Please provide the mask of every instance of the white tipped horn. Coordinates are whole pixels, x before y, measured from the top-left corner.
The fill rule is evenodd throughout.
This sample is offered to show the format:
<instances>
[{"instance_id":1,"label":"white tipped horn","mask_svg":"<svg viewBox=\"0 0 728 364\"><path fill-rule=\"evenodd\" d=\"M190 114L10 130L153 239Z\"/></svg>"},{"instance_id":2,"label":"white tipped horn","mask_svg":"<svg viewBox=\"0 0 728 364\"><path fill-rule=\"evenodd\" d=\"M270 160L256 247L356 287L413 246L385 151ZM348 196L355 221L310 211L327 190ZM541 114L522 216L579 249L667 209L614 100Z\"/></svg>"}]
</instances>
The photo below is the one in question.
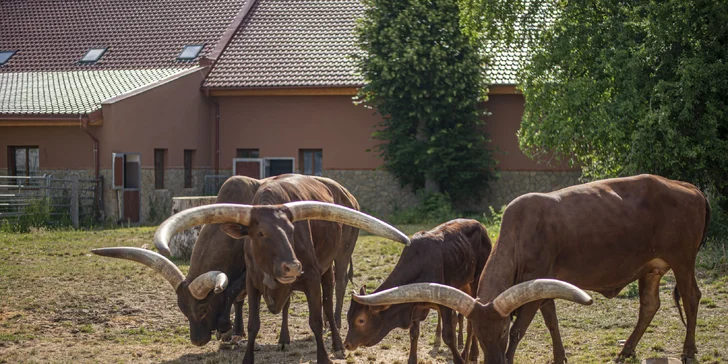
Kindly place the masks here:
<instances>
[{"instance_id":1,"label":"white tipped horn","mask_svg":"<svg viewBox=\"0 0 728 364\"><path fill-rule=\"evenodd\" d=\"M293 216L293 222L301 220L320 220L337 222L365 230L373 234L393 240L409 246L410 242L409 238L402 232L388 224L374 217L347 207L330 203L314 201L298 201L284 204L291 212Z\"/></svg>"},{"instance_id":2,"label":"white tipped horn","mask_svg":"<svg viewBox=\"0 0 728 364\"><path fill-rule=\"evenodd\" d=\"M183 274L175 264L163 256L155 252L144 249L132 247L113 247L111 248L105 248L93 249L92 252L97 255L134 261L146 265L162 275L172 286L175 291L185 278Z\"/></svg>"},{"instance_id":3,"label":"white tipped horn","mask_svg":"<svg viewBox=\"0 0 728 364\"><path fill-rule=\"evenodd\" d=\"M228 286L228 278L225 273L218 271L210 271L195 278L189 286L190 293L195 299L200 300L204 299L213 288L215 294L222 292Z\"/></svg>"},{"instance_id":4,"label":"white tipped horn","mask_svg":"<svg viewBox=\"0 0 728 364\"><path fill-rule=\"evenodd\" d=\"M449 286L433 283L415 283L396 287L379 292L367 295L353 295L353 299L357 302L368 305L387 305L417 302L426 302L446 306L466 316L470 314L477 303L471 296L455 288Z\"/></svg>"},{"instance_id":5,"label":"white tipped horn","mask_svg":"<svg viewBox=\"0 0 728 364\"><path fill-rule=\"evenodd\" d=\"M160 225L155 234L154 239L154 244L161 254L166 256L170 256L169 242L175 234L183 230L193 227L206 224L227 223L236 223L247 226L250 222L250 212L253 206L238 204L212 204L188 209L171 216Z\"/></svg>"},{"instance_id":6,"label":"white tipped horn","mask_svg":"<svg viewBox=\"0 0 728 364\"><path fill-rule=\"evenodd\" d=\"M493 302L494 307L502 317L506 317L519 307L529 302L539 300L560 298L586 305L591 305L593 302L592 298L585 292L572 284L563 281L552 279L537 279L518 284L508 289L495 298Z\"/></svg>"}]
</instances>

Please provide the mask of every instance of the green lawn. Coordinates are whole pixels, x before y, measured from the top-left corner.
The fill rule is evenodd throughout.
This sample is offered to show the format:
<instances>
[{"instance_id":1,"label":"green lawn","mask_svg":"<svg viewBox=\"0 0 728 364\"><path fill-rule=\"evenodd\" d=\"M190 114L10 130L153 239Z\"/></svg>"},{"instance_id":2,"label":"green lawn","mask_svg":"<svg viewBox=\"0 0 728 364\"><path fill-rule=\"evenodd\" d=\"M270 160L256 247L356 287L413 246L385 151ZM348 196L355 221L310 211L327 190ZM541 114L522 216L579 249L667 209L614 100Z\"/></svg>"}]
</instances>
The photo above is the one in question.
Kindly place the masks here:
<instances>
[{"instance_id":1,"label":"green lawn","mask_svg":"<svg viewBox=\"0 0 728 364\"><path fill-rule=\"evenodd\" d=\"M153 227L93 231L38 231L28 234L0 234L0 362L188 362L219 363L238 362L243 358L241 349L220 349L216 342L200 348L189 345L187 322L176 306L176 298L167 282L148 268L135 263L104 258L89 253L91 248L107 246L133 246L152 245ZM562 302L557 304L564 343L570 363L602 363L610 361L620 350L618 340L627 338L636 322L639 300L629 295L629 287L623 291L623 297L608 300L594 293L595 303L588 307ZM701 363L728 362L728 278L712 267L725 263L720 261L721 249L701 252L698 273L703 294L699 314L697 341ZM261 351L256 352L256 360L261 363L282 362L286 363L315 362L315 346L307 322L307 312L304 295L295 293L292 304L290 326L293 343L287 351L278 351L276 342L281 318L263 313L260 337ZM685 331L670 297L675 282L669 273L661 286L662 306L638 347L639 359L657 356L680 357ZM355 283L374 288L387 276L398 259L401 245L362 233L355 252ZM405 363L410 338L405 330L395 330L378 346L347 353L346 363ZM517 363L548 363L551 357L551 340L538 314L518 350ZM418 356L422 362L440 363L451 362L450 354L444 345L437 351L432 346L436 315L431 314L423 328ZM426 226L400 226L408 235ZM184 263L180 263L183 273L188 268ZM342 339L347 331L344 323ZM496 232L490 230L493 241Z\"/></svg>"}]
</instances>

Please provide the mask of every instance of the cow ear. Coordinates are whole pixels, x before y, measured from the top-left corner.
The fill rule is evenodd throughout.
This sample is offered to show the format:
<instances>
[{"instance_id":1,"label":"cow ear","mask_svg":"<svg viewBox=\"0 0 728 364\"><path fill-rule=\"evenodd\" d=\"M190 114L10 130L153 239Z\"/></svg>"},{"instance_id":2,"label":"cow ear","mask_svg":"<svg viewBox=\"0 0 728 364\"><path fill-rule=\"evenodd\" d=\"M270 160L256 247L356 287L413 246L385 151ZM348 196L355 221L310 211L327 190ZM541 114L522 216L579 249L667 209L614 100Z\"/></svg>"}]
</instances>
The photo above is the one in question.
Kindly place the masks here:
<instances>
[{"instance_id":1,"label":"cow ear","mask_svg":"<svg viewBox=\"0 0 728 364\"><path fill-rule=\"evenodd\" d=\"M232 223L225 223L221 224L221 228L226 234L235 239L241 239L248 235L248 227L244 225Z\"/></svg>"},{"instance_id":2,"label":"cow ear","mask_svg":"<svg viewBox=\"0 0 728 364\"><path fill-rule=\"evenodd\" d=\"M360 287L359 294L362 295L366 295L366 289L364 285Z\"/></svg>"},{"instance_id":3,"label":"cow ear","mask_svg":"<svg viewBox=\"0 0 728 364\"><path fill-rule=\"evenodd\" d=\"M384 311L390 308L392 306L390 305L380 305L376 306L370 306L370 310L373 315L376 315L383 311Z\"/></svg>"}]
</instances>

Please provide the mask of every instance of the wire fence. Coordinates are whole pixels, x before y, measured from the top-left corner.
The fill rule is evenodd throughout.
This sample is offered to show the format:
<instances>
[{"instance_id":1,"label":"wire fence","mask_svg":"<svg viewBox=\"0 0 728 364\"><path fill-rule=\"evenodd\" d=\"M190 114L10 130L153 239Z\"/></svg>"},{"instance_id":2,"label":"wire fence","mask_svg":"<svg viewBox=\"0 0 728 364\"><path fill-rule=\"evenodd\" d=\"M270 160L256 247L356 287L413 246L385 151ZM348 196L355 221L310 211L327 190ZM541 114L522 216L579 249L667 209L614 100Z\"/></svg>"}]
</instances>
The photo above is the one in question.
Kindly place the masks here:
<instances>
[{"instance_id":1,"label":"wire fence","mask_svg":"<svg viewBox=\"0 0 728 364\"><path fill-rule=\"evenodd\" d=\"M18 225L26 224L30 221L33 225L71 225L77 228L81 225L89 225L98 221L102 210L101 195L103 184L103 179L82 179L74 175L63 178L57 178L47 174L42 176L0 176L0 223Z\"/></svg>"}]
</instances>

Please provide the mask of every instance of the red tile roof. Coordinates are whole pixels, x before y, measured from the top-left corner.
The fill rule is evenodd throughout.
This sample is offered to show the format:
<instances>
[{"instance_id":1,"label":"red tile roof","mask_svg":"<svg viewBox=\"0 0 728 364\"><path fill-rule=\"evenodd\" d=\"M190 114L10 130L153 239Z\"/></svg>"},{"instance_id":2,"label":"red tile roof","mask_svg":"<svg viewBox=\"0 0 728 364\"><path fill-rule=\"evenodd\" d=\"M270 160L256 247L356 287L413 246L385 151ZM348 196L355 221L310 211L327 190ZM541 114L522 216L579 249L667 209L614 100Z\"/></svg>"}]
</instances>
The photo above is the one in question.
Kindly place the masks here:
<instances>
[{"instance_id":1,"label":"red tile roof","mask_svg":"<svg viewBox=\"0 0 728 364\"><path fill-rule=\"evenodd\" d=\"M215 46L233 19L243 6L246 0L91 0L1 0L0 5L0 50L18 50L6 65L0 66L0 72L53 71L115 69L168 68L191 67L197 66L197 62L175 60L185 45L207 43L198 58L207 55ZM107 51L98 62L90 65L77 63L89 49L94 47L109 47Z\"/></svg>"},{"instance_id":2,"label":"red tile roof","mask_svg":"<svg viewBox=\"0 0 728 364\"><path fill-rule=\"evenodd\" d=\"M226 49L215 64L204 85L212 87L324 86L357 86L363 83L361 77L355 75L354 62L347 56L359 51L353 38L356 19L362 16L364 8L359 0L258 0Z\"/></svg>"}]
</instances>

